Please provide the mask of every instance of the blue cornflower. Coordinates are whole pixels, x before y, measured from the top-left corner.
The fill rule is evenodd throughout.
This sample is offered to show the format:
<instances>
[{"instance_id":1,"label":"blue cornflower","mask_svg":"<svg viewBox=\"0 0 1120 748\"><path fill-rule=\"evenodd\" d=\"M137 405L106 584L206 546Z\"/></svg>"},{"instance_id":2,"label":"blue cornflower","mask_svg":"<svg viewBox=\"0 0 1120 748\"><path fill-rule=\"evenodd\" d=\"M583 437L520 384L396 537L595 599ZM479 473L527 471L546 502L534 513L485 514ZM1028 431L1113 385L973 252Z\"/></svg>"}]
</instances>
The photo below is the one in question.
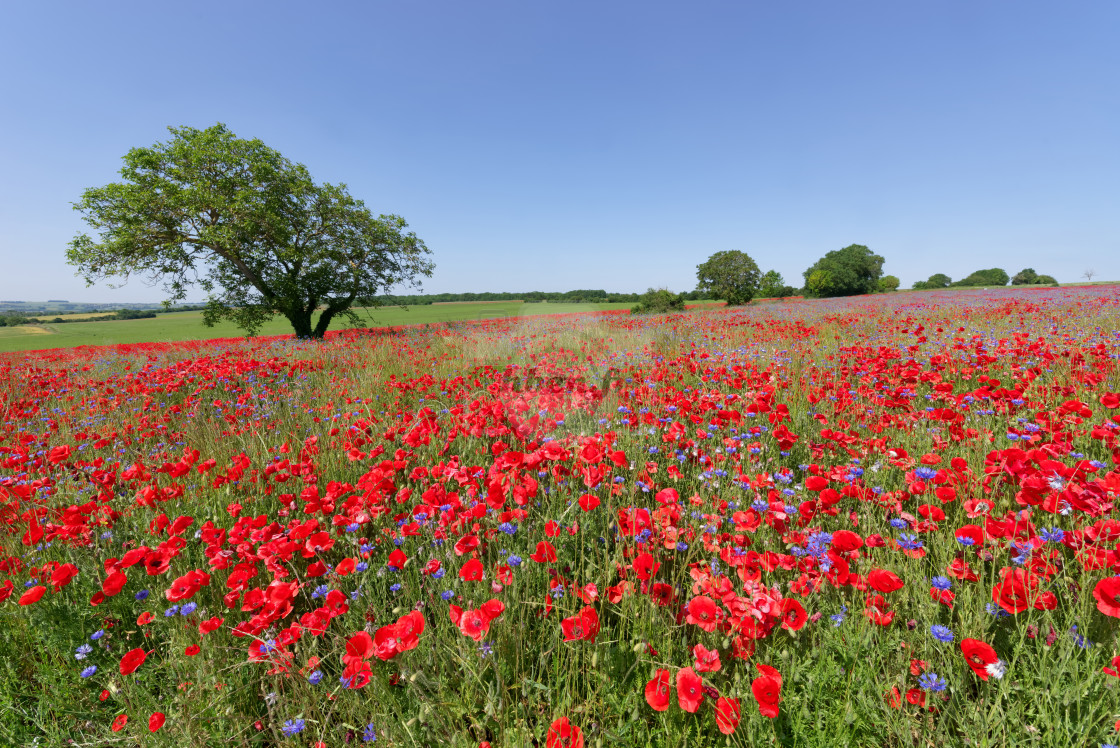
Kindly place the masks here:
<instances>
[{"instance_id":1,"label":"blue cornflower","mask_svg":"<svg viewBox=\"0 0 1120 748\"><path fill-rule=\"evenodd\" d=\"M173 605L165 611L165 617L173 617L179 613L179 606Z\"/></svg>"},{"instance_id":2,"label":"blue cornflower","mask_svg":"<svg viewBox=\"0 0 1120 748\"><path fill-rule=\"evenodd\" d=\"M889 521L889 523L892 527L896 529L903 529L908 528L909 524L906 520L899 518L894 518Z\"/></svg>"},{"instance_id":3,"label":"blue cornflower","mask_svg":"<svg viewBox=\"0 0 1120 748\"><path fill-rule=\"evenodd\" d=\"M433 572L432 576L434 579L438 579L442 578L445 574L447 570L441 568Z\"/></svg>"},{"instance_id":4,"label":"blue cornflower","mask_svg":"<svg viewBox=\"0 0 1120 748\"><path fill-rule=\"evenodd\" d=\"M91 635L90 639L95 641L101 639L105 634L104 630L99 630L95 632Z\"/></svg>"},{"instance_id":5,"label":"blue cornflower","mask_svg":"<svg viewBox=\"0 0 1120 748\"><path fill-rule=\"evenodd\" d=\"M293 736L303 731L305 727L305 721L302 719L297 719L295 720L289 720L285 722L282 728L283 733L287 736Z\"/></svg>"},{"instance_id":6,"label":"blue cornflower","mask_svg":"<svg viewBox=\"0 0 1120 748\"><path fill-rule=\"evenodd\" d=\"M362 736L363 741L367 742L371 742L376 741L376 733L372 722L366 726Z\"/></svg>"},{"instance_id":7,"label":"blue cornflower","mask_svg":"<svg viewBox=\"0 0 1120 748\"><path fill-rule=\"evenodd\" d=\"M507 559L507 563L512 567L516 567L520 566L523 560L521 556L515 555L510 555Z\"/></svg>"},{"instance_id":8,"label":"blue cornflower","mask_svg":"<svg viewBox=\"0 0 1120 748\"><path fill-rule=\"evenodd\" d=\"M144 589L137 592L134 597L138 601L142 601L146 599L150 594L149 590Z\"/></svg>"},{"instance_id":9,"label":"blue cornflower","mask_svg":"<svg viewBox=\"0 0 1120 748\"><path fill-rule=\"evenodd\" d=\"M369 568L367 563L363 561L359 563L354 567L357 572L364 572Z\"/></svg>"},{"instance_id":10,"label":"blue cornflower","mask_svg":"<svg viewBox=\"0 0 1120 748\"><path fill-rule=\"evenodd\" d=\"M193 602L190 602L182 606L180 610L180 615L187 616L193 613L197 608L197 604Z\"/></svg>"},{"instance_id":11,"label":"blue cornflower","mask_svg":"<svg viewBox=\"0 0 1120 748\"><path fill-rule=\"evenodd\" d=\"M936 477L938 470L927 467L917 467L914 471L915 476L924 481L929 481Z\"/></svg>"},{"instance_id":12,"label":"blue cornflower","mask_svg":"<svg viewBox=\"0 0 1120 748\"><path fill-rule=\"evenodd\" d=\"M96 673L98 669L96 665L90 665L81 671L80 676L83 678L88 678L92 676Z\"/></svg>"},{"instance_id":13,"label":"blue cornflower","mask_svg":"<svg viewBox=\"0 0 1120 748\"><path fill-rule=\"evenodd\" d=\"M923 548L923 542L919 540L916 535L903 533L899 538L898 543L900 547L906 550L915 550Z\"/></svg>"},{"instance_id":14,"label":"blue cornflower","mask_svg":"<svg viewBox=\"0 0 1120 748\"><path fill-rule=\"evenodd\" d=\"M759 512L766 512L769 508L769 503L766 501L761 499L757 499L752 502L751 507Z\"/></svg>"},{"instance_id":15,"label":"blue cornflower","mask_svg":"<svg viewBox=\"0 0 1120 748\"><path fill-rule=\"evenodd\" d=\"M678 541L675 549L679 552L683 552L688 550L688 544L683 541Z\"/></svg>"},{"instance_id":16,"label":"blue cornflower","mask_svg":"<svg viewBox=\"0 0 1120 748\"><path fill-rule=\"evenodd\" d=\"M391 585L390 590L390 591L394 593L398 592L402 589L402 585L399 583L398 583Z\"/></svg>"},{"instance_id":17,"label":"blue cornflower","mask_svg":"<svg viewBox=\"0 0 1120 748\"><path fill-rule=\"evenodd\" d=\"M934 624L929 628L932 636L939 641L947 643L953 641L954 637L954 633L946 626Z\"/></svg>"},{"instance_id":18,"label":"blue cornflower","mask_svg":"<svg viewBox=\"0 0 1120 748\"><path fill-rule=\"evenodd\" d=\"M508 535L514 535L518 529L516 525L508 522L503 522L497 527L500 531Z\"/></svg>"},{"instance_id":19,"label":"blue cornflower","mask_svg":"<svg viewBox=\"0 0 1120 748\"><path fill-rule=\"evenodd\" d=\"M450 601L454 597L455 593L451 590L447 590L441 593L441 598L445 601Z\"/></svg>"},{"instance_id":20,"label":"blue cornflower","mask_svg":"<svg viewBox=\"0 0 1120 748\"><path fill-rule=\"evenodd\" d=\"M971 537L962 535L957 535L956 538L957 542L966 547L971 546L975 544L975 540Z\"/></svg>"},{"instance_id":21,"label":"blue cornflower","mask_svg":"<svg viewBox=\"0 0 1120 748\"><path fill-rule=\"evenodd\" d=\"M311 685L316 685L322 680L323 674L321 670L316 670L309 675L308 680Z\"/></svg>"},{"instance_id":22,"label":"blue cornflower","mask_svg":"<svg viewBox=\"0 0 1120 748\"><path fill-rule=\"evenodd\" d=\"M1052 528L1048 530L1044 529L1039 531L1039 536L1045 541L1059 543L1063 540L1065 535L1064 531L1059 528Z\"/></svg>"},{"instance_id":23,"label":"blue cornflower","mask_svg":"<svg viewBox=\"0 0 1120 748\"><path fill-rule=\"evenodd\" d=\"M75 659L80 660L85 659L86 656L92 652L92 646L87 644L83 644L76 649L75 655Z\"/></svg>"},{"instance_id":24,"label":"blue cornflower","mask_svg":"<svg viewBox=\"0 0 1120 748\"><path fill-rule=\"evenodd\" d=\"M952 583L950 579L944 576L936 576L931 581L932 586L937 589L942 591L951 589Z\"/></svg>"},{"instance_id":25,"label":"blue cornflower","mask_svg":"<svg viewBox=\"0 0 1120 748\"><path fill-rule=\"evenodd\" d=\"M943 691L948 686L947 681L943 678L939 678L936 673L928 673L921 676L918 680L919 686L926 690L937 692Z\"/></svg>"}]
</instances>

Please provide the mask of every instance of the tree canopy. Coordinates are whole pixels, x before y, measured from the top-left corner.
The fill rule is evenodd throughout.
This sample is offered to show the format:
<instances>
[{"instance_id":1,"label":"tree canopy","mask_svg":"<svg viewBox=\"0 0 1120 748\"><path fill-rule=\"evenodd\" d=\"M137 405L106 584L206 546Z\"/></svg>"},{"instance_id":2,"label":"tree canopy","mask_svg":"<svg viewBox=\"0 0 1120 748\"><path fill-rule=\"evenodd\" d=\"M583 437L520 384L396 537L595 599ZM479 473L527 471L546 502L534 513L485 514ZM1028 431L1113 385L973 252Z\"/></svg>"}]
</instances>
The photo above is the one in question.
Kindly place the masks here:
<instances>
[{"instance_id":1,"label":"tree canopy","mask_svg":"<svg viewBox=\"0 0 1120 748\"><path fill-rule=\"evenodd\" d=\"M993 268L974 271L968 276L952 284L957 287L996 286L1004 286L1008 284L1010 277L1005 270L998 268Z\"/></svg>"},{"instance_id":2,"label":"tree canopy","mask_svg":"<svg viewBox=\"0 0 1120 748\"><path fill-rule=\"evenodd\" d=\"M882 275L883 257L875 254L866 246L853 244L842 249L829 252L804 272L806 296L825 297L845 296L874 293L879 289L878 282Z\"/></svg>"},{"instance_id":3,"label":"tree canopy","mask_svg":"<svg viewBox=\"0 0 1120 748\"><path fill-rule=\"evenodd\" d=\"M661 314L684 311L685 307L685 300L682 294L676 294L665 288L655 289L651 288L639 298L639 302L631 310L631 314Z\"/></svg>"},{"instance_id":4,"label":"tree canopy","mask_svg":"<svg viewBox=\"0 0 1120 748\"><path fill-rule=\"evenodd\" d=\"M727 301L728 305L736 305L749 303L757 295L761 276L760 270L754 260L744 252L733 250L717 252L709 257L707 261L697 267L698 291L705 292Z\"/></svg>"},{"instance_id":5,"label":"tree canopy","mask_svg":"<svg viewBox=\"0 0 1120 748\"><path fill-rule=\"evenodd\" d=\"M1011 285L1058 285L1057 281L1051 276L1037 273L1033 268L1025 268L1011 278Z\"/></svg>"},{"instance_id":6,"label":"tree canopy","mask_svg":"<svg viewBox=\"0 0 1120 748\"><path fill-rule=\"evenodd\" d=\"M374 217L362 201L351 197L345 185L315 184L305 166L292 162L257 139L239 139L221 123L205 129L169 128L173 136L169 141L131 150L123 157L122 181L86 190L74 206L100 237L79 234L70 244L66 256L89 285L101 280L140 275L151 285L162 281L170 303L184 299L191 285L199 285L208 295L204 321L208 326L227 318L253 335L275 313L288 318L298 337L321 338L335 317L344 316L358 323L354 305L377 306L377 297L400 283L418 286L418 277L432 275L428 249L396 214Z\"/></svg>"},{"instance_id":7,"label":"tree canopy","mask_svg":"<svg viewBox=\"0 0 1120 748\"><path fill-rule=\"evenodd\" d=\"M913 289L920 290L946 288L951 285L952 281L950 277L942 273L937 273L932 275L925 281L918 281L913 284Z\"/></svg>"}]
</instances>

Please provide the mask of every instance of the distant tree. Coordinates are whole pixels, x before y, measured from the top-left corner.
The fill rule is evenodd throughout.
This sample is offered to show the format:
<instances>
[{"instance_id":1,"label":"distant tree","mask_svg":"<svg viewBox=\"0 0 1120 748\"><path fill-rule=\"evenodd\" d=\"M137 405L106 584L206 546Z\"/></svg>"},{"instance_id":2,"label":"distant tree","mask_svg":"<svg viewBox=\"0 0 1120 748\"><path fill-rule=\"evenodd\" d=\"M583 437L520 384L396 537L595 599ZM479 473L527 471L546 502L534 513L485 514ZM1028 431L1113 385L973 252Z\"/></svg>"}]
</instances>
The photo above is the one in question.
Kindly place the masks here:
<instances>
[{"instance_id":1,"label":"distant tree","mask_svg":"<svg viewBox=\"0 0 1120 748\"><path fill-rule=\"evenodd\" d=\"M948 276L942 273L936 273L929 277L926 282L928 288L948 288L952 283L952 279Z\"/></svg>"},{"instance_id":2,"label":"distant tree","mask_svg":"<svg viewBox=\"0 0 1120 748\"><path fill-rule=\"evenodd\" d=\"M897 291L900 286L900 279L892 275L886 275L879 279L878 288L879 292L890 292Z\"/></svg>"},{"instance_id":3,"label":"distant tree","mask_svg":"<svg viewBox=\"0 0 1120 748\"><path fill-rule=\"evenodd\" d=\"M1038 283L1038 273L1032 268L1025 268L1018 273L1012 278L1011 283L1013 285L1033 285Z\"/></svg>"},{"instance_id":4,"label":"distant tree","mask_svg":"<svg viewBox=\"0 0 1120 748\"><path fill-rule=\"evenodd\" d=\"M638 303L630 310L634 314L663 314L672 312L683 311L685 307L685 300L683 296L664 288L656 289L651 288L641 296Z\"/></svg>"},{"instance_id":5,"label":"distant tree","mask_svg":"<svg viewBox=\"0 0 1120 748\"><path fill-rule=\"evenodd\" d=\"M183 300L191 284L196 283L209 295L202 320L209 325L226 318L253 334L273 315L284 315L300 338L321 338L336 315L358 322L353 305L376 306L388 288L432 274L427 248L397 215L375 216L342 185L315 184L305 166L295 164L258 140L239 139L221 123L207 129L171 128L171 141L129 151L124 157L123 181L86 190L74 207L100 236L96 240L82 233L70 243L67 258L90 285L101 279L139 275L153 283L162 280L171 301Z\"/></svg>"},{"instance_id":6,"label":"distant tree","mask_svg":"<svg viewBox=\"0 0 1120 748\"><path fill-rule=\"evenodd\" d=\"M771 298L778 297L785 284L783 277L775 270L769 270L761 276L757 296L760 298Z\"/></svg>"},{"instance_id":7,"label":"distant tree","mask_svg":"<svg viewBox=\"0 0 1120 748\"><path fill-rule=\"evenodd\" d=\"M977 270L965 278L951 285L958 287L997 286L1006 286L1010 280L1010 276L1002 268L993 268L984 270Z\"/></svg>"},{"instance_id":8,"label":"distant tree","mask_svg":"<svg viewBox=\"0 0 1120 748\"><path fill-rule=\"evenodd\" d=\"M1092 282L1092 278L1097 274L1093 268L1089 268L1084 271L1082 275L1086 280L1088 282Z\"/></svg>"},{"instance_id":9,"label":"distant tree","mask_svg":"<svg viewBox=\"0 0 1120 748\"><path fill-rule=\"evenodd\" d=\"M1059 284L1054 277L1047 275L1039 275L1037 277L1036 284L1041 285L1058 286Z\"/></svg>"},{"instance_id":10,"label":"distant tree","mask_svg":"<svg viewBox=\"0 0 1120 748\"><path fill-rule=\"evenodd\" d=\"M853 244L842 249L829 252L804 272L806 295L816 297L846 296L872 293L877 290L884 258L875 254L866 246Z\"/></svg>"},{"instance_id":11,"label":"distant tree","mask_svg":"<svg viewBox=\"0 0 1120 748\"><path fill-rule=\"evenodd\" d=\"M759 291L760 271L754 260L748 254L735 250L717 252L710 256L708 260L697 267L698 290L727 301L728 305L737 305L749 303Z\"/></svg>"}]
</instances>

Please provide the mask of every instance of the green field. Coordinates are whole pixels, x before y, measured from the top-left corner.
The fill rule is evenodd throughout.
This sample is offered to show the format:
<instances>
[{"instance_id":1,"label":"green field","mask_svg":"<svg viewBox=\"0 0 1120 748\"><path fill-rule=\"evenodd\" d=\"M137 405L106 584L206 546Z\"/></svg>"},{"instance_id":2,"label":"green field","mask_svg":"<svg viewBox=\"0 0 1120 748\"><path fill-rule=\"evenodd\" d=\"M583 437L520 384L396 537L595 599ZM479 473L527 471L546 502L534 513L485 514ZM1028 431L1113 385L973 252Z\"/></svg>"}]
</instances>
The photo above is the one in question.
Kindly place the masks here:
<instances>
[{"instance_id":1,"label":"green field","mask_svg":"<svg viewBox=\"0 0 1120 748\"><path fill-rule=\"evenodd\" d=\"M163 342L240 337L244 332L229 322L210 327L203 326L201 311L160 313L156 318L119 321L81 322L0 328L0 352L26 351L91 345L96 346L126 343ZM489 303L457 303L417 306L407 308L391 307L358 311L365 321L355 326L342 319L336 320L331 329L344 329L353 327L382 327L470 320L628 309L631 303L590 304L493 302ZM292 334L291 326L283 317L277 317L264 326L260 332L262 336Z\"/></svg>"}]
</instances>

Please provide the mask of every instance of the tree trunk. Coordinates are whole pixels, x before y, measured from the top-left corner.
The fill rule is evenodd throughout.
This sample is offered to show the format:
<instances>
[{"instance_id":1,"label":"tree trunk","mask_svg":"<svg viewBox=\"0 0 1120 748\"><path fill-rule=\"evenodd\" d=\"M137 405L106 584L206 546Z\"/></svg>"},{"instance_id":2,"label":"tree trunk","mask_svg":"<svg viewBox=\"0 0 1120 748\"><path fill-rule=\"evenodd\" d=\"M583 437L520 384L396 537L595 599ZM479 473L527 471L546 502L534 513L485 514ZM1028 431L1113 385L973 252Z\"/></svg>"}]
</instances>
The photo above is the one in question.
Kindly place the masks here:
<instances>
[{"instance_id":1,"label":"tree trunk","mask_svg":"<svg viewBox=\"0 0 1120 748\"><path fill-rule=\"evenodd\" d=\"M314 339L322 339L336 313L333 308L329 307L324 310L319 318L312 335Z\"/></svg>"},{"instance_id":2,"label":"tree trunk","mask_svg":"<svg viewBox=\"0 0 1120 748\"><path fill-rule=\"evenodd\" d=\"M293 327L296 337L300 339L321 338L323 334L316 335L311 323L311 313L298 310L294 312L286 315Z\"/></svg>"}]
</instances>

